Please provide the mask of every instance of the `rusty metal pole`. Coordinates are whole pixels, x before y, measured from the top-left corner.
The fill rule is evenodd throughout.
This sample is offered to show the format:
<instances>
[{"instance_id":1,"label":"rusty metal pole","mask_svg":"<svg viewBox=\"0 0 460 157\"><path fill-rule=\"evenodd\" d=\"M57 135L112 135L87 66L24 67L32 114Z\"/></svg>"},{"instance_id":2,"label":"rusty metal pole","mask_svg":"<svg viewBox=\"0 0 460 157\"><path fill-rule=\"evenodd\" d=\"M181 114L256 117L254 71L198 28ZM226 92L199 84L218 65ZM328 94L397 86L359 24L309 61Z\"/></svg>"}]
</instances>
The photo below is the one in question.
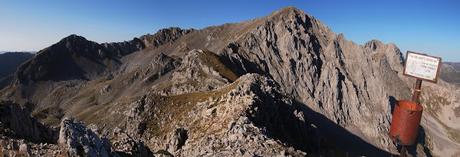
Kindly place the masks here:
<instances>
[{"instance_id":1,"label":"rusty metal pole","mask_svg":"<svg viewBox=\"0 0 460 157\"><path fill-rule=\"evenodd\" d=\"M419 100L421 93L421 89L422 81L421 79L417 79L414 87L414 91L412 97L412 101L416 103L416 104L420 104L420 98ZM407 151L407 149L405 145L403 145L400 151L400 157L406 157Z\"/></svg>"},{"instance_id":2,"label":"rusty metal pole","mask_svg":"<svg viewBox=\"0 0 460 157\"><path fill-rule=\"evenodd\" d=\"M414 92L412 97L412 101L416 103L416 104L420 104L420 102L419 98L421 93L421 89L422 81L421 79L417 79L416 82L414 89Z\"/></svg>"}]
</instances>

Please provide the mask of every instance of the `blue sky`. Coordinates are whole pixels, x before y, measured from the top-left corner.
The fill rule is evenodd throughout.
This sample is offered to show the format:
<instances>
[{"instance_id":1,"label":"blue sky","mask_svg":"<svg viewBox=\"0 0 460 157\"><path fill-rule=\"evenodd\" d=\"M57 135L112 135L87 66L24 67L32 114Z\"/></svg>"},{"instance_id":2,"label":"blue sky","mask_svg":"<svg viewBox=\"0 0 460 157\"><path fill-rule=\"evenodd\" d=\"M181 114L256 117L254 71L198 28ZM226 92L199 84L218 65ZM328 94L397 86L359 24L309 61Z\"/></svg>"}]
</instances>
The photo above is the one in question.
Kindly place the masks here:
<instances>
[{"instance_id":1,"label":"blue sky","mask_svg":"<svg viewBox=\"0 0 460 157\"><path fill-rule=\"evenodd\" d=\"M40 50L71 34L77 34L98 42L123 41L148 33L153 33L161 28L175 26L186 28L199 28L231 22L237 22L267 15L276 10L286 6L294 6L314 16L330 27L335 33L343 33L346 38L355 42L361 44L373 39L378 39L386 43L391 42L397 44L403 52L410 50L422 52L443 57L447 61L460 61L460 1L411 0L407 1L387 0L380 1L358 0L266 0L244 0L218 1L214 0L180 1L171 0L157 1L114 0L110 1L96 0L42 0L38 1L0 0L0 50Z\"/></svg>"}]
</instances>

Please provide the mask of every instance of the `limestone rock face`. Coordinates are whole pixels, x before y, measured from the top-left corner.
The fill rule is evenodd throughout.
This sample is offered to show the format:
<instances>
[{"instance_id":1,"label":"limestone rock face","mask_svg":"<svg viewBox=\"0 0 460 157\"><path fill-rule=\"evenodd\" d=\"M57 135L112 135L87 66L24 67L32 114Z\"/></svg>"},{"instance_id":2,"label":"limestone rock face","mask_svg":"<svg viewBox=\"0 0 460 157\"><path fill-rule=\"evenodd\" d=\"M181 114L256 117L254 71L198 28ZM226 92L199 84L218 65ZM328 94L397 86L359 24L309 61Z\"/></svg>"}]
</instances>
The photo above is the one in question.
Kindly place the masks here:
<instances>
[{"instance_id":1,"label":"limestone rock face","mask_svg":"<svg viewBox=\"0 0 460 157\"><path fill-rule=\"evenodd\" d=\"M112 141L112 150L116 152L121 156L129 156L142 157L146 157L153 156L153 155L149 148L147 146L146 147L142 141L137 140L121 130L122 129L116 128L118 129L115 129L112 136L110 137L113 137L109 140Z\"/></svg>"},{"instance_id":2,"label":"limestone rock face","mask_svg":"<svg viewBox=\"0 0 460 157\"><path fill-rule=\"evenodd\" d=\"M159 84L152 87L152 89L158 90L158 93L162 95L175 95L199 91L206 91L211 90L229 83L230 82L235 80L238 76L230 69L229 69L220 63L218 56L213 53L208 51L198 50L192 50L187 53L181 61L180 65L175 71L171 73L170 80L169 84Z\"/></svg>"},{"instance_id":3,"label":"limestone rock face","mask_svg":"<svg viewBox=\"0 0 460 157\"><path fill-rule=\"evenodd\" d=\"M391 116L390 99L407 97L402 93L410 93L405 83L398 76L402 69L402 57L398 48L393 45L386 45L378 41L372 41L363 46L357 45L345 39L343 35L337 35L313 17L305 14L300 10L288 8L275 13L261 26L228 46L223 52L235 66L250 72L264 73L279 83L286 94L291 95L315 110L323 114L336 123L359 135L371 143L388 151L395 151L392 143L388 137L387 132Z\"/></svg>"},{"instance_id":4,"label":"limestone rock face","mask_svg":"<svg viewBox=\"0 0 460 157\"><path fill-rule=\"evenodd\" d=\"M81 123L69 118L65 118L61 123L61 128L59 134L58 144L64 145L68 150L69 156L95 156L106 157L110 156L111 152L110 144L106 139L102 139L97 136L94 132L87 128Z\"/></svg>"}]
</instances>

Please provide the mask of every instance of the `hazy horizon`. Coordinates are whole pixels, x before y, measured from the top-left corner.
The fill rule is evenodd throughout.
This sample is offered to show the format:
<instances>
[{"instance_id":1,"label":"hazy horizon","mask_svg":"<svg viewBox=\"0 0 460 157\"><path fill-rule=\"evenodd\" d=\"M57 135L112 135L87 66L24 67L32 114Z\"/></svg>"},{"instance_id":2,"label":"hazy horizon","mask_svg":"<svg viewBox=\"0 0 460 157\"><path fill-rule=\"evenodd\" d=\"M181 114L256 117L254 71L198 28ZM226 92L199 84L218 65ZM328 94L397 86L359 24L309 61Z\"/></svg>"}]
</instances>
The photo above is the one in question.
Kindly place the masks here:
<instances>
[{"instance_id":1,"label":"hazy horizon","mask_svg":"<svg viewBox=\"0 0 460 157\"><path fill-rule=\"evenodd\" d=\"M6 1L0 2L0 32L0 51L38 51L51 45L71 34L81 35L89 40L100 43L125 41L146 34L151 34L162 28L171 27L191 28L200 29L205 27L244 21L268 15L272 12L287 6L292 6L298 8L315 17L329 27L336 33L343 33L345 38L361 45L371 40L376 39L386 43L395 43L403 53L409 50L442 57L444 61L460 62L460 44L460 32L457 28L460 24L458 17L460 11L454 7L459 5L458 1L407 1L403 2L395 1L376 2L358 1L306 1L302 2L292 1L269 1L265 3L254 1L250 2L242 1L220 2L209 1L187 2L160 2L142 1L134 2L112 1L88 1L66 2L48 0L37 2L15 1Z\"/></svg>"}]
</instances>

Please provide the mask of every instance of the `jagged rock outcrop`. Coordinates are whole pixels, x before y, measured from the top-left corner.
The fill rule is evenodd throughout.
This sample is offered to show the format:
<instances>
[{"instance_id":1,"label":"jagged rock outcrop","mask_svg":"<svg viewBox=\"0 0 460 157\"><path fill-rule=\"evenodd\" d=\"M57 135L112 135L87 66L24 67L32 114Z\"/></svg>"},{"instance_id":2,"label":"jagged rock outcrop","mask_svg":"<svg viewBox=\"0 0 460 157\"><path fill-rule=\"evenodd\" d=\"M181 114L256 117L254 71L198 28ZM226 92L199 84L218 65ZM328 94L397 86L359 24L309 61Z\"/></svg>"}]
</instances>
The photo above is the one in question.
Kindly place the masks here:
<instances>
[{"instance_id":1,"label":"jagged rock outcrop","mask_svg":"<svg viewBox=\"0 0 460 157\"><path fill-rule=\"evenodd\" d=\"M140 39L144 42L146 47L156 47L162 45L166 43L171 42L176 40L184 35L194 31L193 29L184 30L180 28L176 27L170 27L172 28L162 29L161 29L156 33L152 35L149 34L141 36Z\"/></svg>"},{"instance_id":2,"label":"jagged rock outcrop","mask_svg":"<svg viewBox=\"0 0 460 157\"><path fill-rule=\"evenodd\" d=\"M127 55L133 52L141 50L145 48L152 47L157 47L166 43L174 41L183 36L195 30L191 29L185 30L175 27L170 27L172 28L161 29L156 33L152 35L150 34L144 35L138 38L135 38L129 41L119 42L106 43L102 43L103 46L113 53L120 57L123 56Z\"/></svg>"},{"instance_id":3,"label":"jagged rock outcrop","mask_svg":"<svg viewBox=\"0 0 460 157\"><path fill-rule=\"evenodd\" d=\"M212 90L229 83L235 80L238 76L230 69L223 65L218 56L213 53L209 51L197 50L192 50L185 55L181 61L180 65L175 71L171 73L170 80L169 84L158 84L152 87L153 89L157 90L159 94L164 95L175 95L199 91L207 91Z\"/></svg>"},{"instance_id":4,"label":"jagged rock outcrop","mask_svg":"<svg viewBox=\"0 0 460 157\"><path fill-rule=\"evenodd\" d=\"M106 139L102 139L97 136L93 131L87 128L80 122L68 118L64 118L61 123L61 126L59 134L58 144L63 145L67 149L69 156L97 156L104 157L113 156L111 150L110 142Z\"/></svg>"},{"instance_id":5,"label":"jagged rock outcrop","mask_svg":"<svg viewBox=\"0 0 460 157\"><path fill-rule=\"evenodd\" d=\"M52 144L43 143L39 144L28 142L26 140L22 139L17 139L6 136L4 136L0 134L0 156L6 157L23 156L66 156L65 150L61 150L61 149L58 145Z\"/></svg>"},{"instance_id":6,"label":"jagged rock outcrop","mask_svg":"<svg viewBox=\"0 0 460 157\"><path fill-rule=\"evenodd\" d=\"M108 43L102 43L101 45L107 49L115 55L119 57L121 57L130 54L130 53L144 49L146 46L144 42L140 39L139 38L135 38L129 41L118 42Z\"/></svg>"},{"instance_id":7,"label":"jagged rock outcrop","mask_svg":"<svg viewBox=\"0 0 460 157\"><path fill-rule=\"evenodd\" d=\"M23 106L9 102L0 102L0 156L55 156L59 155L78 156L111 156L118 155L114 153L109 154L111 150L109 142L100 139L97 135L78 122L67 119L63 120L59 136L56 130L39 123L35 118L30 117L30 112ZM56 144L64 144L61 146Z\"/></svg>"},{"instance_id":8,"label":"jagged rock outcrop","mask_svg":"<svg viewBox=\"0 0 460 157\"><path fill-rule=\"evenodd\" d=\"M153 154L150 150L143 142L132 137L118 128L115 128L113 132L112 133L110 141L112 141L112 149L116 152L121 156L127 156L144 157L148 157L153 156Z\"/></svg>"}]
</instances>

